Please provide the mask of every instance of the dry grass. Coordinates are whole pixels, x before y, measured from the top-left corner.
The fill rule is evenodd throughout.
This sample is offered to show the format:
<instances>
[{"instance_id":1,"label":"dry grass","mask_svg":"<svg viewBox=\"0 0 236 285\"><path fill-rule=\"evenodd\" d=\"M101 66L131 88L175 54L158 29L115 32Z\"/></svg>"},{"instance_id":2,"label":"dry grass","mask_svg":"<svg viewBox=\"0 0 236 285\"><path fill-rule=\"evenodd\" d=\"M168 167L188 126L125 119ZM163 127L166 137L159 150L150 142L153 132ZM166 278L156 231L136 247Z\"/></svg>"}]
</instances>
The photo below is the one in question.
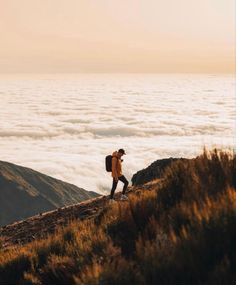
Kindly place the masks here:
<instances>
[{"instance_id":1,"label":"dry grass","mask_svg":"<svg viewBox=\"0 0 236 285\"><path fill-rule=\"evenodd\" d=\"M107 208L94 220L86 220L82 222L74 221L68 227L60 229L57 233L43 240L38 240L21 247L17 247L0 253L0 285L18 284L22 285L83 284L180 284L236 284L236 158L235 154L215 150L211 152L204 150L203 154L194 160L173 163L166 171L163 180L160 185L154 184L152 191L140 191L130 195L130 201L116 204Z\"/></svg>"}]
</instances>

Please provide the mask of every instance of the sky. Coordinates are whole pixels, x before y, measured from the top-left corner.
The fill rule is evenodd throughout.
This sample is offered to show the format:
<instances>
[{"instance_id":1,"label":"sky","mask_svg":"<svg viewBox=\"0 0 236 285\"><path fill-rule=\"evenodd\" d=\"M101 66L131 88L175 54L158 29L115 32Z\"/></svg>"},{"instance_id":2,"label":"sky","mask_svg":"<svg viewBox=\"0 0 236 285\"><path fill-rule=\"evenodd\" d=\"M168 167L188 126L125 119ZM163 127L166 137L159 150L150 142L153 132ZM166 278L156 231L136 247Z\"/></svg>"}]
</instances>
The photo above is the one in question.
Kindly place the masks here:
<instances>
[{"instance_id":1,"label":"sky","mask_svg":"<svg viewBox=\"0 0 236 285\"><path fill-rule=\"evenodd\" d=\"M122 72L159 73L179 73L183 72L212 73L235 73L235 65L236 17L235 0L116 0L0 0L0 73L75 73L118 73Z\"/></svg>"}]
</instances>

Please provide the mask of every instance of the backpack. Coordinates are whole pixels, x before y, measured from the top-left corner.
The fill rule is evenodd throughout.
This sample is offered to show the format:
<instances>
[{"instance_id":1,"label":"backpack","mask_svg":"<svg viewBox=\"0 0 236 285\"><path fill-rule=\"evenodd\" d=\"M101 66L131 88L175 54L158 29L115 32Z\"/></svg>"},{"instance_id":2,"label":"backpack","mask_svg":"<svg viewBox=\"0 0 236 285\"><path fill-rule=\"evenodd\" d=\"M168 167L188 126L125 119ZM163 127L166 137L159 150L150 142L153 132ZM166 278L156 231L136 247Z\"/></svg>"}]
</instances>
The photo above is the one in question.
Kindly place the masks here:
<instances>
[{"instance_id":1,"label":"backpack","mask_svg":"<svg viewBox=\"0 0 236 285\"><path fill-rule=\"evenodd\" d=\"M107 155L105 159L106 170L107 172L111 172L112 170L112 155Z\"/></svg>"},{"instance_id":2,"label":"backpack","mask_svg":"<svg viewBox=\"0 0 236 285\"><path fill-rule=\"evenodd\" d=\"M105 159L105 164L107 173L108 172L112 172L112 155L107 155Z\"/></svg>"}]
</instances>

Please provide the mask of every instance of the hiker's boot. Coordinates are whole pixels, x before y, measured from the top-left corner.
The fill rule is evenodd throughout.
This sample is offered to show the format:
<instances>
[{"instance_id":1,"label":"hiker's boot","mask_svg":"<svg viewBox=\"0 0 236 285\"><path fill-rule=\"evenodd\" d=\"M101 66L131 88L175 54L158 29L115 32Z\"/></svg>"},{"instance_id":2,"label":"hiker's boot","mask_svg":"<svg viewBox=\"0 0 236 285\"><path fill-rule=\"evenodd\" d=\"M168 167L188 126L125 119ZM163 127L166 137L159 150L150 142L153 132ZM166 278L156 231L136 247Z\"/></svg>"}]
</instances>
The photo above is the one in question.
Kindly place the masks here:
<instances>
[{"instance_id":1,"label":"hiker's boot","mask_svg":"<svg viewBox=\"0 0 236 285\"><path fill-rule=\"evenodd\" d=\"M125 201L129 200L128 196L127 196L123 194L122 193L120 200Z\"/></svg>"}]
</instances>

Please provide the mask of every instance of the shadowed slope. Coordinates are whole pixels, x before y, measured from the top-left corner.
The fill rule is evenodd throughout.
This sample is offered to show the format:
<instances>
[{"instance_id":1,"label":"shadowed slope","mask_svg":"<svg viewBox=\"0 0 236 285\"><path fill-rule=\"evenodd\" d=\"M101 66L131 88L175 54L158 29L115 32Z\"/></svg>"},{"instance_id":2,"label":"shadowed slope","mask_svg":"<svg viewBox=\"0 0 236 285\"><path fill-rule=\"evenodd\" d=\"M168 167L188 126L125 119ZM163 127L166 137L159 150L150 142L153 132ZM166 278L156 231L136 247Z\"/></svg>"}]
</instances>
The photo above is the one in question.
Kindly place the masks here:
<instances>
[{"instance_id":1,"label":"shadowed slope","mask_svg":"<svg viewBox=\"0 0 236 285\"><path fill-rule=\"evenodd\" d=\"M25 167L19 166L8 162L0 161L0 226L29 217L38 213L48 211L63 206L72 204L98 196L98 194L94 192L89 192L72 184L70 184Z\"/></svg>"}]
</instances>

